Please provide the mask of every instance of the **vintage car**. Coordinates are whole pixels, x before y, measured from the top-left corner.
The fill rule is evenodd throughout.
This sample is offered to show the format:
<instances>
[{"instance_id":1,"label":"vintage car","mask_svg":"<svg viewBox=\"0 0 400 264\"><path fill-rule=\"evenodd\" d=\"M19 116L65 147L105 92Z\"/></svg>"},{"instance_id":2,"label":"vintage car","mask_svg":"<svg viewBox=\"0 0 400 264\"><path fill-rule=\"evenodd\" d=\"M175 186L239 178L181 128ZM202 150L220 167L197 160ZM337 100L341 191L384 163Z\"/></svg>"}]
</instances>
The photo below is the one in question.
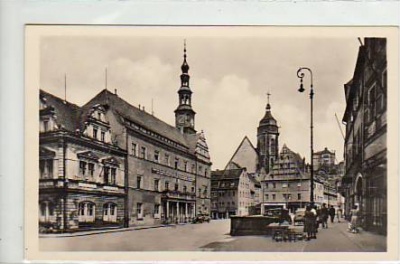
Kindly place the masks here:
<instances>
[{"instance_id":1,"label":"vintage car","mask_svg":"<svg viewBox=\"0 0 400 264\"><path fill-rule=\"evenodd\" d=\"M205 214L199 214L193 219L192 223L201 223L205 222L209 223L210 222L210 218L209 215Z\"/></svg>"},{"instance_id":2,"label":"vintage car","mask_svg":"<svg viewBox=\"0 0 400 264\"><path fill-rule=\"evenodd\" d=\"M296 210L294 218L294 225L299 224L304 224L305 209L304 208L300 208Z\"/></svg>"}]
</instances>

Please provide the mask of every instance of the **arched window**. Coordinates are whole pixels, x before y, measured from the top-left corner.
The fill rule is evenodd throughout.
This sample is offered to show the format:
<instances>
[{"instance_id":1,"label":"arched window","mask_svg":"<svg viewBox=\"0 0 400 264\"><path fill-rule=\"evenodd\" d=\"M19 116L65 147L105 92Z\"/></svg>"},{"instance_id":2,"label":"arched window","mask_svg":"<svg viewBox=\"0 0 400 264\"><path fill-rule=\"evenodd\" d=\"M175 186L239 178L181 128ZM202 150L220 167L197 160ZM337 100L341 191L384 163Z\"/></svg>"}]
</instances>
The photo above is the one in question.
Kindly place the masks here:
<instances>
[{"instance_id":1,"label":"arched window","mask_svg":"<svg viewBox=\"0 0 400 264\"><path fill-rule=\"evenodd\" d=\"M114 203L107 203L103 205L103 221L106 222L116 222L117 220L117 205Z\"/></svg>"},{"instance_id":2,"label":"arched window","mask_svg":"<svg viewBox=\"0 0 400 264\"><path fill-rule=\"evenodd\" d=\"M94 222L95 218L95 204L92 202L80 202L78 206L78 218L79 222Z\"/></svg>"}]
</instances>

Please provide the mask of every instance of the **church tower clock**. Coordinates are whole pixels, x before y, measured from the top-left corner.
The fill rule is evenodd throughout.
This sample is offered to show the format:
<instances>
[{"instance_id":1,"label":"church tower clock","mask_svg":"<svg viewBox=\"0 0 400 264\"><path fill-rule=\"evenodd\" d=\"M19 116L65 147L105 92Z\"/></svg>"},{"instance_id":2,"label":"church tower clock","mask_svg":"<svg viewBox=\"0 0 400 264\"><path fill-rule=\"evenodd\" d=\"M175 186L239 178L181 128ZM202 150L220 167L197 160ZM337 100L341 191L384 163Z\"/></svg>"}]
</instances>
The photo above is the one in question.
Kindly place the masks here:
<instances>
[{"instance_id":1,"label":"church tower clock","mask_svg":"<svg viewBox=\"0 0 400 264\"><path fill-rule=\"evenodd\" d=\"M179 103L177 108L175 111L175 125L182 133L189 134L196 134L195 125L195 112L192 108L191 104L191 100L192 92L189 86L190 77L188 73L189 69L189 66L186 59L187 55L186 54L186 41L184 44L184 59L183 63L181 67L182 74L180 76L181 82L181 86L178 91Z\"/></svg>"},{"instance_id":2,"label":"church tower clock","mask_svg":"<svg viewBox=\"0 0 400 264\"><path fill-rule=\"evenodd\" d=\"M271 113L271 106L269 102L269 98L270 94L268 92L268 102L266 108L266 112L264 116L260 121L257 133L257 139L258 161L258 170L264 168L266 173L267 173L271 170L273 165L278 158L279 144L278 146L279 130L277 122Z\"/></svg>"}]
</instances>

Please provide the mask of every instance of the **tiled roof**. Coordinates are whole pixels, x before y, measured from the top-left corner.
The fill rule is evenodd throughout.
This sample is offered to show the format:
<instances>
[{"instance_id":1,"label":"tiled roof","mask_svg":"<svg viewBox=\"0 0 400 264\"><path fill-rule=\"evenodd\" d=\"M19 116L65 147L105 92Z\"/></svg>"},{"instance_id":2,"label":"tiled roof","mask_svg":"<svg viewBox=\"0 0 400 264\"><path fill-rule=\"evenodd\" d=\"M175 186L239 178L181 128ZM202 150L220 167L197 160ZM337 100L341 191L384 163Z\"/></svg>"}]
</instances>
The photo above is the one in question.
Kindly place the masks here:
<instances>
[{"instance_id":1,"label":"tiled roof","mask_svg":"<svg viewBox=\"0 0 400 264\"><path fill-rule=\"evenodd\" d=\"M40 89L40 98L45 98L45 103L49 106L53 106L56 112L57 120L56 119L58 125L62 125L67 131L75 132L77 129L84 130L85 122L87 119L93 106L99 104L111 108L113 112L128 120L132 121L145 128L161 135L187 148L190 153L195 153L197 143L201 136L201 133L193 134L183 134L176 128L168 124L154 116L130 104L115 94L110 92L107 90L103 90L89 101L84 106L80 107L74 104L68 102L64 102L64 100Z\"/></svg>"},{"instance_id":2,"label":"tiled roof","mask_svg":"<svg viewBox=\"0 0 400 264\"><path fill-rule=\"evenodd\" d=\"M199 133L195 133L197 134L185 134L186 141L188 146L191 153L194 153L196 149L197 145L198 140L199 141L201 134Z\"/></svg>"},{"instance_id":3,"label":"tiled roof","mask_svg":"<svg viewBox=\"0 0 400 264\"><path fill-rule=\"evenodd\" d=\"M198 137L188 136L183 134L176 128L168 124L154 116L130 104L115 94L110 92L107 90L103 90L87 103L83 108L86 109L97 103L103 105L107 105L111 108L122 117L134 122L143 127L158 133L163 136L180 144L187 147L192 149L195 145Z\"/></svg>"},{"instance_id":4,"label":"tiled roof","mask_svg":"<svg viewBox=\"0 0 400 264\"><path fill-rule=\"evenodd\" d=\"M221 170L216 171L212 171L211 176L212 180L213 178L216 179L239 179L244 169L245 168L241 168L239 169Z\"/></svg>"},{"instance_id":5,"label":"tiled roof","mask_svg":"<svg viewBox=\"0 0 400 264\"><path fill-rule=\"evenodd\" d=\"M54 107L55 111L57 125L62 126L66 130L73 132L80 127L79 117L81 113L81 108L74 104L67 102L62 99L40 89L40 98L45 101L46 105L49 107Z\"/></svg>"}]
</instances>

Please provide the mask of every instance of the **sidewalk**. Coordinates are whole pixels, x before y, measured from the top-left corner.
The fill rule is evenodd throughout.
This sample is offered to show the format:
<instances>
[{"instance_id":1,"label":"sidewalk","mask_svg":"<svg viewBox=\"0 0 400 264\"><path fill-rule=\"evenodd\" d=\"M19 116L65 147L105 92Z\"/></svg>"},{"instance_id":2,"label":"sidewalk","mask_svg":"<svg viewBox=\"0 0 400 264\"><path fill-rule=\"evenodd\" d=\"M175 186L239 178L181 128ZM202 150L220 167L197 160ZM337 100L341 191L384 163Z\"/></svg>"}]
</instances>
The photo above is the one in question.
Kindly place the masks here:
<instances>
[{"instance_id":1,"label":"sidewalk","mask_svg":"<svg viewBox=\"0 0 400 264\"><path fill-rule=\"evenodd\" d=\"M360 232L358 233L352 233L348 231L348 223L349 222L345 221L342 223L336 223L340 229L341 232L354 243L358 246L365 251L383 252L387 251L387 236L385 236L366 231L365 231L360 228Z\"/></svg>"},{"instance_id":2,"label":"sidewalk","mask_svg":"<svg viewBox=\"0 0 400 264\"><path fill-rule=\"evenodd\" d=\"M135 226L126 228L122 228L118 227L118 228L96 229L84 231L80 231L68 233L59 233L43 234L39 234L39 238L43 238L72 237L86 236L91 235L107 233L123 232L136 230L140 230L158 228L167 227L171 227L179 225L184 225L189 223L180 223L178 224L164 224L149 226Z\"/></svg>"}]
</instances>

